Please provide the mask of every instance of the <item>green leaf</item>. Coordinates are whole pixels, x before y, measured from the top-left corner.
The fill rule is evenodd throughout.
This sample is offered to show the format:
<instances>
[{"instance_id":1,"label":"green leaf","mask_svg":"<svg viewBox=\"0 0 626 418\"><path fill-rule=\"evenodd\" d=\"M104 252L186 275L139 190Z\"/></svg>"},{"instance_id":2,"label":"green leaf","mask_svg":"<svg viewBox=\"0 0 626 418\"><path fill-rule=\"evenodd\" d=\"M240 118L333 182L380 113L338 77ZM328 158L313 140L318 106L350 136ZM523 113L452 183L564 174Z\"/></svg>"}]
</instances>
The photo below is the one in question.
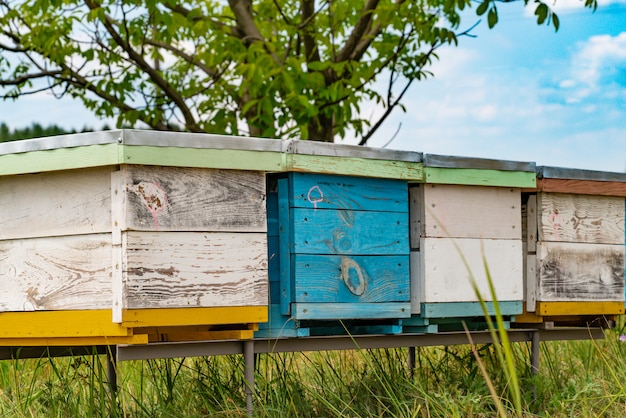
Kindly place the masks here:
<instances>
[{"instance_id":1,"label":"green leaf","mask_svg":"<svg viewBox=\"0 0 626 418\"><path fill-rule=\"evenodd\" d=\"M489 10L488 15L488 25L490 29L494 27L497 23L498 22L498 18L497 9L494 7Z\"/></svg>"},{"instance_id":2,"label":"green leaf","mask_svg":"<svg viewBox=\"0 0 626 418\"><path fill-rule=\"evenodd\" d=\"M544 3L540 3L537 7L534 14L537 16L537 23L542 25L545 21L548 15L549 10L547 5Z\"/></svg>"},{"instance_id":3,"label":"green leaf","mask_svg":"<svg viewBox=\"0 0 626 418\"><path fill-rule=\"evenodd\" d=\"M490 4L490 0L484 0L478 7L476 10L476 14L479 16L482 16L487 10Z\"/></svg>"},{"instance_id":4,"label":"green leaf","mask_svg":"<svg viewBox=\"0 0 626 418\"><path fill-rule=\"evenodd\" d=\"M552 23L555 30L555 32L559 30L560 25L560 21L558 17L554 12L552 15Z\"/></svg>"}]
</instances>

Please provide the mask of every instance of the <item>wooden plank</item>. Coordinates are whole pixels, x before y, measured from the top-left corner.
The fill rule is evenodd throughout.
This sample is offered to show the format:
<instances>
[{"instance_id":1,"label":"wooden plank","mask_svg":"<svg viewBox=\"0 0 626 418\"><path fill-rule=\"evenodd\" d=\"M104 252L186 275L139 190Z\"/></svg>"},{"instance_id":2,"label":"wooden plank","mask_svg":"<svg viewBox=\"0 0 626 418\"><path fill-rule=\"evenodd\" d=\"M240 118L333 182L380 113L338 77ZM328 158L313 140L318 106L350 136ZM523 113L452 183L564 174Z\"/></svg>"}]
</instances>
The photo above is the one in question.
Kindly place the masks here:
<instances>
[{"instance_id":1,"label":"wooden plank","mask_svg":"<svg viewBox=\"0 0 626 418\"><path fill-rule=\"evenodd\" d=\"M538 302L575 301L624 301L624 245L539 242L537 249L538 277Z\"/></svg>"},{"instance_id":2,"label":"wooden plank","mask_svg":"<svg viewBox=\"0 0 626 418\"><path fill-rule=\"evenodd\" d=\"M293 229L292 252L296 253L319 254L374 255L409 254L408 229L408 218L407 213L387 212L335 210L296 209L291 211Z\"/></svg>"},{"instance_id":3,"label":"wooden plank","mask_svg":"<svg viewBox=\"0 0 626 418\"><path fill-rule=\"evenodd\" d=\"M110 179L111 167L4 177L0 178L0 240L52 236L56 236L110 232L111 228L110 203Z\"/></svg>"},{"instance_id":4,"label":"wooden plank","mask_svg":"<svg viewBox=\"0 0 626 418\"><path fill-rule=\"evenodd\" d=\"M324 320L347 319L374 319L397 318L406 318L410 317L410 303L394 302L388 303L296 303L292 304L293 317L299 320Z\"/></svg>"},{"instance_id":5,"label":"wooden plank","mask_svg":"<svg viewBox=\"0 0 626 418\"><path fill-rule=\"evenodd\" d=\"M424 295L422 281L418 279L422 273L422 268L421 264L422 258L420 251L412 251L410 254L410 261L411 283L410 289L411 295L411 314L416 315L421 313L421 305Z\"/></svg>"},{"instance_id":6,"label":"wooden plank","mask_svg":"<svg viewBox=\"0 0 626 418\"><path fill-rule=\"evenodd\" d=\"M540 241L597 243L602 244L624 244L625 202L623 197L596 196L554 193L539 193L537 205L540 212L538 227Z\"/></svg>"},{"instance_id":7,"label":"wooden plank","mask_svg":"<svg viewBox=\"0 0 626 418\"><path fill-rule=\"evenodd\" d=\"M530 253L536 253L536 244L538 236L538 226L537 203L537 195L530 195L527 202L526 209L526 227L524 231L524 236L526 240L527 244L527 251Z\"/></svg>"},{"instance_id":8,"label":"wooden plank","mask_svg":"<svg viewBox=\"0 0 626 418\"><path fill-rule=\"evenodd\" d=\"M527 254L525 257L524 282L526 308L528 312L536 312L537 286L537 256L534 254Z\"/></svg>"},{"instance_id":9,"label":"wooden plank","mask_svg":"<svg viewBox=\"0 0 626 418\"><path fill-rule=\"evenodd\" d=\"M497 299L506 301L523 300L522 247L521 240L459 239L439 238L425 238L422 242L420 251L422 268L420 272L412 272L412 286L417 280L424 293L422 303L449 302L477 302L478 298L471 285L470 270L474 275L478 288L485 300L491 301L484 263L487 263L496 291ZM465 257L469 266L469 270L462 261L461 254ZM455 248L454 241L460 249Z\"/></svg>"},{"instance_id":10,"label":"wooden plank","mask_svg":"<svg viewBox=\"0 0 626 418\"><path fill-rule=\"evenodd\" d=\"M459 318L484 317L484 312L480 302L449 302L445 303L423 303L421 317L433 319L436 318ZM501 299L498 303L501 314L505 316L522 314L523 310L523 304L521 300L509 301ZM495 302L491 301L486 301L485 305L488 315L495 316Z\"/></svg>"},{"instance_id":11,"label":"wooden plank","mask_svg":"<svg viewBox=\"0 0 626 418\"><path fill-rule=\"evenodd\" d=\"M110 309L102 310L75 310L53 311L13 312L3 312L0 316L0 339L9 338L53 338L61 337L128 336L132 334L131 330L121 325L112 323Z\"/></svg>"},{"instance_id":12,"label":"wooden plank","mask_svg":"<svg viewBox=\"0 0 626 418\"><path fill-rule=\"evenodd\" d=\"M263 322L268 321L268 309L266 304L262 306L234 306L191 308L157 309L127 309L123 310L123 326L130 328L163 327L170 327L200 325L216 325L245 324Z\"/></svg>"},{"instance_id":13,"label":"wooden plank","mask_svg":"<svg viewBox=\"0 0 626 418\"><path fill-rule=\"evenodd\" d=\"M424 167L425 183L451 184L466 185L491 186L509 187L520 188L534 188L536 185L536 174L532 172L491 170L473 169Z\"/></svg>"},{"instance_id":14,"label":"wooden plank","mask_svg":"<svg viewBox=\"0 0 626 418\"><path fill-rule=\"evenodd\" d=\"M351 257L341 256L295 255L294 287L295 291L295 302L301 303L342 302L348 303L367 302L408 302L410 298L409 256L355 256Z\"/></svg>"},{"instance_id":15,"label":"wooden plank","mask_svg":"<svg viewBox=\"0 0 626 418\"><path fill-rule=\"evenodd\" d=\"M118 144L104 144L79 147L65 148L30 152L26 153L0 155L0 176L17 174L36 173L76 169L94 167L109 166L118 164Z\"/></svg>"},{"instance_id":16,"label":"wooden plank","mask_svg":"<svg viewBox=\"0 0 626 418\"><path fill-rule=\"evenodd\" d=\"M626 197L626 182L599 181L589 180L555 179L551 178L537 179L537 190L545 192L566 193L623 197Z\"/></svg>"},{"instance_id":17,"label":"wooden plank","mask_svg":"<svg viewBox=\"0 0 626 418\"><path fill-rule=\"evenodd\" d=\"M324 175L307 173L290 173L290 207L296 207L314 209L329 209L362 210L397 212L408 212L408 207L407 181L373 178L366 178Z\"/></svg>"},{"instance_id":18,"label":"wooden plank","mask_svg":"<svg viewBox=\"0 0 626 418\"><path fill-rule=\"evenodd\" d=\"M130 230L157 231L204 231L221 232L226 231L249 232L267 232L265 200L265 176L262 172L170 167L160 167L132 165L122 167L126 183L127 218L124 224Z\"/></svg>"},{"instance_id":19,"label":"wooden plank","mask_svg":"<svg viewBox=\"0 0 626 418\"><path fill-rule=\"evenodd\" d=\"M111 234L94 234L77 236L38 238L19 240L0 241L0 311L64 310L81 309L89 310L96 309L111 309Z\"/></svg>"},{"instance_id":20,"label":"wooden plank","mask_svg":"<svg viewBox=\"0 0 626 418\"><path fill-rule=\"evenodd\" d=\"M514 188L462 186L456 185L442 185L424 184L423 189L423 204L424 208L423 237L442 237L512 239L521 239L521 198L520 189Z\"/></svg>"},{"instance_id":21,"label":"wooden plank","mask_svg":"<svg viewBox=\"0 0 626 418\"><path fill-rule=\"evenodd\" d=\"M241 306L265 306L268 302L267 249L265 233L255 233L144 232L127 231L125 235L126 242L124 247L127 259L124 268L125 279L124 309L154 308Z\"/></svg>"},{"instance_id":22,"label":"wooden plank","mask_svg":"<svg viewBox=\"0 0 626 418\"><path fill-rule=\"evenodd\" d=\"M411 250L419 250L420 240L423 232L423 221L425 217L424 211L423 194L423 186L414 186L409 188L409 202L410 224L410 244Z\"/></svg>"},{"instance_id":23,"label":"wooden plank","mask_svg":"<svg viewBox=\"0 0 626 418\"><path fill-rule=\"evenodd\" d=\"M362 176L367 177L408 180L413 181L424 181L424 175L423 164L420 162L414 162L391 160L380 160L360 158L342 157L336 157L316 155L288 154L286 157L286 171L321 173L328 174Z\"/></svg>"},{"instance_id":24,"label":"wooden plank","mask_svg":"<svg viewBox=\"0 0 626 418\"><path fill-rule=\"evenodd\" d=\"M122 230L126 229L125 223L126 219L125 213L126 209L126 204L125 181L124 174L118 170L111 173L111 206L112 256L111 294L112 300L112 321L116 323L122 323L123 296L124 292L123 285L124 280L122 267L125 263L125 255L123 251L122 238Z\"/></svg>"},{"instance_id":25,"label":"wooden plank","mask_svg":"<svg viewBox=\"0 0 626 418\"><path fill-rule=\"evenodd\" d=\"M538 302L537 307L537 312L544 316L565 316L592 315L620 315L625 313L624 304L620 302L594 301L589 301L585 302Z\"/></svg>"},{"instance_id":26,"label":"wooden plank","mask_svg":"<svg viewBox=\"0 0 626 418\"><path fill-rule=\"evenodd\" d=\"M280 297L281 315L291 315L291 303L294 298L291 279L292 269L291 247L294 240L294 231L291 211L289 207L289 182L287 178L278 179L279 226L279 253L280 275L280 282L281 290Z\"/></svg>"}]
</instances>

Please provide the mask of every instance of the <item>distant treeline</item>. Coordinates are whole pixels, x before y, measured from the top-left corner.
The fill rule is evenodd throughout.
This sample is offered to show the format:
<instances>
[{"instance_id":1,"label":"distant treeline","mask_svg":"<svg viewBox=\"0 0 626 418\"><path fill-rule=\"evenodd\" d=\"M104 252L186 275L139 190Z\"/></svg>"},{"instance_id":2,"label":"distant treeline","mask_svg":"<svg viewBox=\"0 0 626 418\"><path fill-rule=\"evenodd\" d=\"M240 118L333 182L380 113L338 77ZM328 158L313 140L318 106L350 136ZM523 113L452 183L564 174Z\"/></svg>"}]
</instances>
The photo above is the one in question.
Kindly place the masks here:
<instances>
[{"instance_id":1,"label":"distant treeline","mask_svg":"<svg viewBox=\"0 0 626 418\"><path fill-rule=\"evenodd\" d=\"M45 127L38 123L34 123L29 127L24 128L10 129L6 123L2 122L0 125L0 142L43 137L50 136L83 132L89 132L94 130L91 128L85 127L79 131L65 129L57 125L52 125ZM107 130L110 128L106 126L100 130Z\"/></svg>"}]
</instances>

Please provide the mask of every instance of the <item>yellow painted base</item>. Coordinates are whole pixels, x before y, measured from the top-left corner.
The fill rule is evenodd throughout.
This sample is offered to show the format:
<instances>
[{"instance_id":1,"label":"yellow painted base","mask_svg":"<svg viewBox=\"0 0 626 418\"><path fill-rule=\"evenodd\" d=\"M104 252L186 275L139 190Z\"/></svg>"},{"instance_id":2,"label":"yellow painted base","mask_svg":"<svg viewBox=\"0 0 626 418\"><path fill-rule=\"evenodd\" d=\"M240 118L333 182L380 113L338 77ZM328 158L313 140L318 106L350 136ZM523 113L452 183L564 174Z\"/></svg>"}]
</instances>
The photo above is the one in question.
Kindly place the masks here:
<instances>
[{"instance_id":1,"label":"yellow painted base","mask_svg":"<svg viewBox=\"0 0 626 418\"><path fill-rule=\"evenodd\" d=\"M268 322L267 306L251 307L159 309L131 310L123 311L123 324L112 323L112 310L39 311L17 312L0 312L0 346L77 346L135 344L145 344L149 342L166 341L233 340L252 339L259 322Z\"/></svg>"},{"instance_id":2,"label":"yellow painted base","mask_svg":"<svg viewBox=\"0 0 626 418\"><path fill-rule=\"evenodd\" d=\"M58 346L67 347L89 346L104 345L133 344L147 344L149 340L147 335L133 335L125 337L80 337L32 338L0 338L0 346L25 347L29 346L46 347Z\"/></svg>"},{"instance_id":3,"label":"yellow painted base","mask_svg":"<svg viewBox=\"0 0 626 418\"><path fill-rule=\"evenodd\" d=\"M570 316L593 315L617 315L624 314L625 311L624 302L537 302L536 307L536 314L543 316Z\"/></svg>"},{"instance_id":4,"label":"yellow painted base","mask_svg":"<svg viewBox=\"0 0 626 418\"><path fill-rule=\"evenodd\" d=\"M242 307L217 307L193 308L149 309L130 309L122 311L122 325L129 328L151 327L174 326L205 325L225 325L255 323L264 322L268 321L268 306L244 306Z\"/></svg>"},{"instance_id":5,"label":"yellow painted base","mask_svg":"<svg viewBox=\"0 0 626 418\"><path fill-rule=\"evenodd\" d=\"M128 337L133 334L127 327L120 324L111 323L112 314L111 310L77 310L73 311L39 311L17 312L0 312L0 340L20 338L51 338L112 337Z\"/></svg>"}]
</instances>

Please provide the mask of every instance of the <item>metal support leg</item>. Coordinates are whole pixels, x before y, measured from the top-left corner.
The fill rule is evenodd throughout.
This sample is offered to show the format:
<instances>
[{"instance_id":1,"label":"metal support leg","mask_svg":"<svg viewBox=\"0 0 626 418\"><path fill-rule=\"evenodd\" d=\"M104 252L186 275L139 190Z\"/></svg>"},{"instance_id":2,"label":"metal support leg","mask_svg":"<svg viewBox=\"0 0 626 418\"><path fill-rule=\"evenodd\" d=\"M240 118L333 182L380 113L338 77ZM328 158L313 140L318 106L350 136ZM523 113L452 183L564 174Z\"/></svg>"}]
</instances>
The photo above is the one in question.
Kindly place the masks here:
<instances>
[{"instance_id":1,"label":"metal support leg","mask_svg":"<svg viewBox=\"0 0 626 418\"><path fill-rule=\"evenodd\" d=\"M107 373L109 389L114 399L117 394L118 389L117 384L117 371L116 346L109 346L106 356L107 356Z\"/></svg>"},{"instance_id":2,"label":"metal support leg","mask_svg":"<svg viewBox=\"0 0 626 418\"><path fill-rule=\"evenodd\" d=\"M252 416L253 410L253 394L255 389L254 376L255 361L254 348L254 341L248 340L243 343L244 365L244 377L246 388L245 386L247 412L248 416Z\"/></svg>"},{"instance_id":3,"label":"metal support leg","mask_svg":"<svg viewBox=\"0 0 626 418\"><path fill-rule=\"evenodd\" d=\"M408 347L408 352L407 365L409 369L411 378L415 377L414 376L416 364L416 347Z\"/></svg>"},{"instance_id":4,"label":"metal support leg","mask_svg":"<svg viewBox=\"0 0 626 418\"><path fill-rule=\"evenodd\" d=\"M533 375L539 374L540 356L540 334L537 330L532 333L531 350L531 371Z\"/></svg>"}]
</instances>

